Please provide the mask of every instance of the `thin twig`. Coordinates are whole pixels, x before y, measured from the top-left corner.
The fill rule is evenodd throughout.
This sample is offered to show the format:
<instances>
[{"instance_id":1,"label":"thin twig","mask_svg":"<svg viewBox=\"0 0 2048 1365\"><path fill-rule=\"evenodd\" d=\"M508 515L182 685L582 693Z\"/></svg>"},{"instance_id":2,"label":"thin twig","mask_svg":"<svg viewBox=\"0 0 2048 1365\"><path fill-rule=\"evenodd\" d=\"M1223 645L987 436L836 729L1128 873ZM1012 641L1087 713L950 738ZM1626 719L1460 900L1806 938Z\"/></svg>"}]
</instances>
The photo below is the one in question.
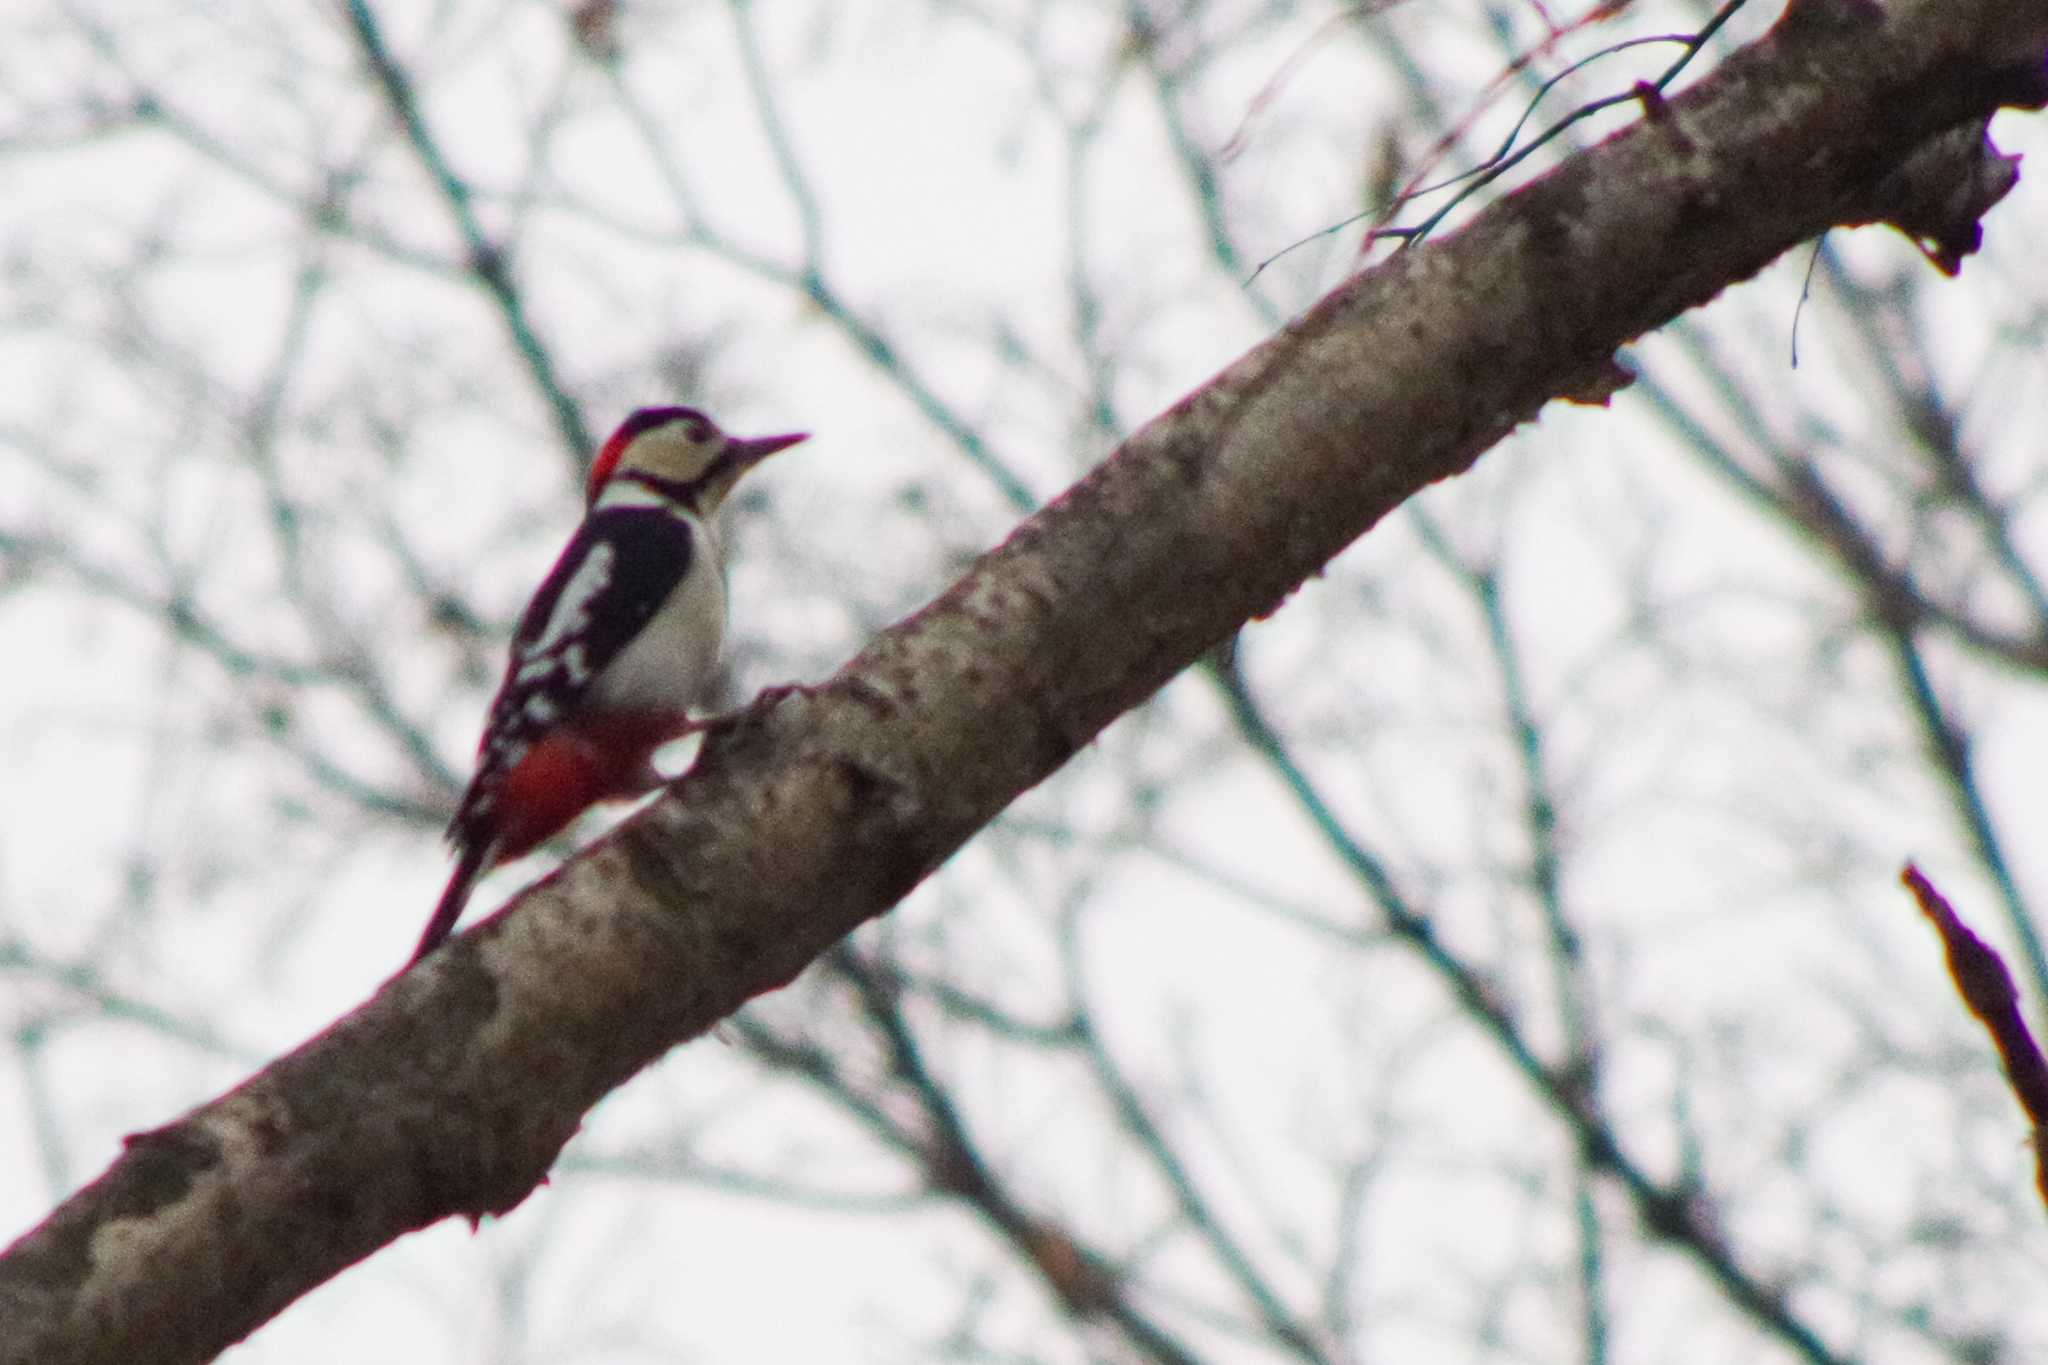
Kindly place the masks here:
<instances>
[{"instance_id":1,"label":"thin twig","mask_svg":"<svg viewBox=\"0 0 2048 1365\"><path fill-rule=\"evenodd\" d=\"M2034 1126L2037 1189L2048 1206L2048 1144L2043 1144L2044 1130L2048 1130L2048 1063L2019 1010L2018 994L2011 975L1999 954L1969 928L1942 894L1913 863L1907 863L1900 876L1942 939L1951 975L1964 1004L1983 1023L1999 1053L2013 1093Z\"/></svg>"}]
</instances>

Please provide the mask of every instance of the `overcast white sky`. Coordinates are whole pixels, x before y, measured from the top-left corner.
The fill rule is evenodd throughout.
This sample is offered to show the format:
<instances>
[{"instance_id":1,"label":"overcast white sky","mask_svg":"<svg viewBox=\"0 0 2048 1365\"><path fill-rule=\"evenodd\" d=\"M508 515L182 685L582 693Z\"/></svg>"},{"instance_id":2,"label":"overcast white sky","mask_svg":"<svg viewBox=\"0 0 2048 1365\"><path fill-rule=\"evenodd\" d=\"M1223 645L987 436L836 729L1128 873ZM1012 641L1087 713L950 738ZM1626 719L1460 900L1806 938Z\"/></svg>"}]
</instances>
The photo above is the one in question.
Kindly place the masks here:
<instances>
[{"instance_id":1,"label":"overcast white sky","mask_svg":"<svg viewBox=\"0 0 2048 1365\"><path fill-rule=\"evenodd\" d=\"M351 1008L401 961L447 870L433 827L451 797L401 731L461 780L507 622L576 517L575 470L494 309L459 278L460 244L329 6L37 4L9 16L0 81L0 534L61 545L0 596L0 1015L17 1039L0 1083L0 1229L24 1231L119 1149ZM509 231L530 310L593 427L686 387L735 429L814 431L736 506L734 690L823 675L1015 524L1014 489L1040 501L1351 268L1356 230L1309 244L1246 285L1220 260L1175 140L1214 156L1227 239L1247 266L1357 209L1381 138L1419 156L1433 138L1390 57L1328 6L1216 6L1181 22L1220 52L1176 97L1177 129L1112 6L640 4L620 12L617 74L567 42L550 3L385 6L388 35L489 232ZM1896 710L1894 665L1856 632L1856 599L1802 545L1687 456L1647 392L1557 411L1361 544L1242 641L1246 672L1352 827L1371 832L1548 1048L1563 1045L1539 920L1513 868L1525 848L1484 635L1430 537L1497 563L1552 759L1608 1050L1605 1104L1662 1176L1701 1160L1730 1227L1844 1353L1886 1363L1946 1359L1977 1323L1996 1323L2015 1361L2048 1347L2025 1135L1892 877L1910 854L1979 907L1994 890ZM1186 679L1112 733L872 933L874 946L1036 1020L1080 990L1218 1204L1291 1296L1314 1300L1339 1227L1358 1239L1355 1359L1577 1360L1567 1139L1412 956L1332 943L1378 930L1339 861L1202 682ZM905 1200L916 1175L799 1083L767 1077L736 1040L701 1039L606 1103L556 1181L506 1219L421 1233L289 1309L234 1361L910 1360L947 1335L1036 1360L1122 1359L1115 1341L1057 1333L1058 1315L960 1208ZM1021 1191L1132 1252L1163 1311L1214 1360L1279 1358L1199 1303L1243 1310L1217 1266L1173 1235L1155 1174L1113 1140L1087 1076L924 1014L928 1043ZM1824 267L1787 366L1803 252L1638 353L1662 391L1720 414L1728 435L1822 453L1857 494L1912 503L1874 375L1895 360L1863 348ZM2033 177L1987 219L1987 257L1931 292L1897 354L1931 356L2033 562L2048 556L2038 269L2048 205ZM2040 900L2048 690L1935 640L1937 683L1968 725L2020 895ZM1774 1350L1602 1187L1617 1360L1761 1360ZM1535 6L1399 8L1377 23L1453 110L1470 108L1502 60L1487 23L1534 42ZM2000 619L2032 619L1967 538L1898 516L1886 544ZM813 982L763 1006L767 1019L874 1061L839 989ZM1906 242L1838 234L1834 260L1877 293L1930 285ZM229 668L146 609L173 595L288 669ZM720 1188L707 1167L833 1191L840 1208ZM329 177L350 230L309 236L301 201ZM1332 1171L1387 1153L1358 1210L1336 1207ZM456 595L485 625L477 639L432 620L422 582ZM1767 408L1716 392L1701 355L1771 399ZM624 1154L690 1167L695 1179L602 1168ZM149 91L146 126L82 130ZM789 287L810 241L829 304ZM1583 98L1658 67L1599 67ZM2037 121L2006 117L2001 143L2040 146ZM275 445L251 437L278 372ZM999 480L947 423L980 433ZM1521 106L1488 105L1483 146ZM848 316L893 348L881 368ZM1628 33L1686 23L1660 7ZM494 878L480 908L533 872ZM754 43L773 109L748 79Z\"/></svg>"}]
</instances>

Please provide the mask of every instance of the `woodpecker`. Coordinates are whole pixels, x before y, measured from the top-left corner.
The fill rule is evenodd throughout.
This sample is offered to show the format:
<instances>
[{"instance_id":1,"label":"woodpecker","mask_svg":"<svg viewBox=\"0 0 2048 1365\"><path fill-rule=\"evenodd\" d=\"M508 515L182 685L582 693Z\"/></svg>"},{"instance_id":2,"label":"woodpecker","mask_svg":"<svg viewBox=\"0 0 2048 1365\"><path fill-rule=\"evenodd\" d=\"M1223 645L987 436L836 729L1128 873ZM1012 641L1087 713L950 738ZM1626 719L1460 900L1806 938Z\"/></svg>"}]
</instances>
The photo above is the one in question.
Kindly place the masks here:
<instances>
[{"instance_id":1,"label":"woodpecker","mask_svg":"<svg viewBox=\"0 0 2048 1365\"><path fill-rule=\"evenodd\" d=\"M457 865L408 965L418 962L448 938L477 880L492 867L528 853L598 801L640 795L661 782L650 758L658 747L701 726L688 713L709 680L722 644L728 610L716 513L742 474L767 457L808 438L804 433L744 439L726 435L703 412L665 405L634 411L601 447L589 473L586 516L521 615L478 751L477 767L446 835L457 852Z\"/></svg>"}]
</instances>

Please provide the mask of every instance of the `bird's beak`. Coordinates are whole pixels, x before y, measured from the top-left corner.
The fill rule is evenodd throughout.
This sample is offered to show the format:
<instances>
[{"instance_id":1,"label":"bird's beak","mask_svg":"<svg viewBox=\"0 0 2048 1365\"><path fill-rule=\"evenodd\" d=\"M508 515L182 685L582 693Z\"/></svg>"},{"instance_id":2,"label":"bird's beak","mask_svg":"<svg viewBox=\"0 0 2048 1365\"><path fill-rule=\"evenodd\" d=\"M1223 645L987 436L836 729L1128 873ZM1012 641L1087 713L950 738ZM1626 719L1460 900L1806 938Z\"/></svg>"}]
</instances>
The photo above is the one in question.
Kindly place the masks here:
<instances>
[{"instance_id":1,"label":"bird's beak","mask_svg":"<svg viewBox=\"0 0 2048 1365\"><path fill-rule=\"evenodd\" d=\"M808 439L810 433L793 433L772 436L742 439L734 438L729 441L727 456L734 473L742 472L772 455Z\"/></svg>"}]
</instances>

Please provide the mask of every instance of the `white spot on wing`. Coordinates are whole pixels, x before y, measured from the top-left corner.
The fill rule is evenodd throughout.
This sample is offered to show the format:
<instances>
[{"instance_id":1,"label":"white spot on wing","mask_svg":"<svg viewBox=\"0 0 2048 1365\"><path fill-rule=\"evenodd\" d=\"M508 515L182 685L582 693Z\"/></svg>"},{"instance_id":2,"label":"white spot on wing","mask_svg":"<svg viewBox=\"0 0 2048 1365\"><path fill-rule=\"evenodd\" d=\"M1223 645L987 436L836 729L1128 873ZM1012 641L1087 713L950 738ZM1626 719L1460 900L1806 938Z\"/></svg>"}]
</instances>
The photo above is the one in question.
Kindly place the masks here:
<instances>
[{"instance_id":1,"label":"white spot on wing","mask_svg":"<svg viewBox=\"0 0 2048 1365\"><path fill-rule=\"evenodd\" d=\"M526 662L519 671L522 679L538 665L543 673L551 666L546 660L563 642L587 629L591 604L609 587L616 552L611 545L599 541L585 554L561 592L543 629L523 651Z\"/></svg>"}]
</instances>

